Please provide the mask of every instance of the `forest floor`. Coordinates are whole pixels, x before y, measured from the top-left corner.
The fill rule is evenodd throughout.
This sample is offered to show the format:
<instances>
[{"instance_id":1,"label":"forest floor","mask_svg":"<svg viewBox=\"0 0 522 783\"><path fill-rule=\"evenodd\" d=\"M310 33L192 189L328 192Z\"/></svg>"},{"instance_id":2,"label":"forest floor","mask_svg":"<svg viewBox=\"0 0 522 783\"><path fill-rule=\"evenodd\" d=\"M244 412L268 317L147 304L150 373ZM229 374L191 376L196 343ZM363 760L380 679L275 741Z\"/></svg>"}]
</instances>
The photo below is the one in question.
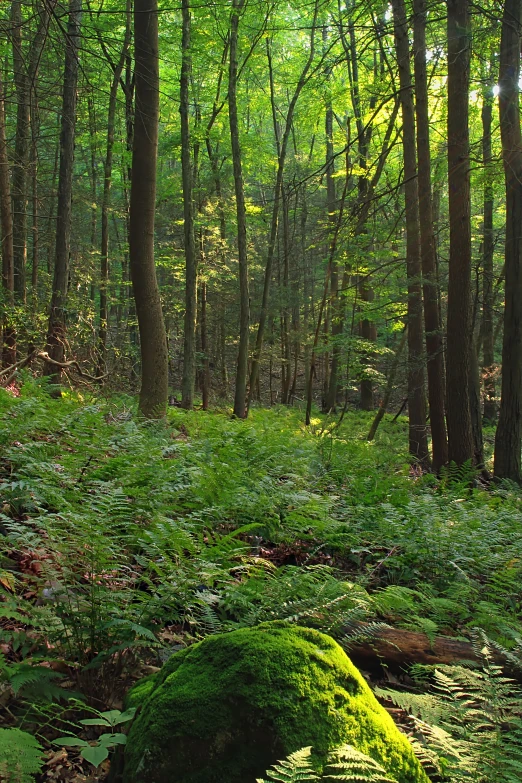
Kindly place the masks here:
<instances>
[{"instance_id":1,"label":"forest floor","mask_svg":"<svg viewBox=\"0 0 522 783\"><path fill-rule=\"evenodd\" d=\"M138 421L133 397L98 398L75 392L53 401L39 382L27 377L18 397L0 389L1 443L0 478L0 601L0 722L3 727L17 726L37 736L46 753L42 781L104 781L109 765L95 720L113 729L126 721L115 711L99 721L100 713L122 709L124 693L136 679L156 669L174 650L205 635L273 619L287 619L327 631L349 648L364 620L368 633L378 634L381 623L428 634L472 639L485 652L500 647L518 663L522 646L522 494L514 486L481 487L470 471L447 470L441 478L422 474L408 464L406 420L384 420L373 443L366 440L372 415L348 411L340 427L318 413L307 430L299 409L253 409L248 422L232 420L227 410L207 412L170 409L166 423ZM389 699L382 685L425 692L422 675L383 673L371 682L381 699ZM399 697L391 713L408 728ZM96 766L86 760L93 747Z\"/></svg>"}]
</instances>

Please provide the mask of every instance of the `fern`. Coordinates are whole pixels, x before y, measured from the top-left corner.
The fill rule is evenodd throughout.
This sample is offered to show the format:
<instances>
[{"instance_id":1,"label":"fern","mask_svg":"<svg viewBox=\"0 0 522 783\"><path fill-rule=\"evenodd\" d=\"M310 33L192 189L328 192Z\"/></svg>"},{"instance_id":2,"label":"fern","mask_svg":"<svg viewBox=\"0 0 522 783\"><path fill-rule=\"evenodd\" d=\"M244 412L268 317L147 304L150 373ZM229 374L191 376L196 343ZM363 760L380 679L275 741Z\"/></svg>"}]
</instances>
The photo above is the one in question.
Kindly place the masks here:
<instances>
[{"instance_id":1,"label":"fern","mask_svg":"<svg viewBox=\"0 0 522 783\"><path fill-rule=\"evenodd\" d=\"M329 754L327 766L322 780L352 781L354 783L396 783L395 779L390 777L382 766L370 757L354 748L353 746L347 744Z\"/></svg>"},{"instance_id":2,"label":"fern","mask_svg":"<svg viewBox=\"0 0 522 783\"><path fill-rule=\"evenodd\" d=\"M427 694L406 694L388 690L378 690L377 695L391 699L394 703L411 713L416 723L417 731L416 749L422 761L432 765L452 783L462 783L471 779L477 783L519 783L522 778L522 691L513 680L504 676L501 668L491 663L491 646L483 634L477 634L476 641L484 644L481 650L485 666L481 671L455 666L441 667L434 671L431 692Z\"/></svg>"},{"instance_id":3,"label":"fern","mask_svg":"<svg viewBox=\"0 0 522 783\"><path fill-rule=\"evenodd\" d=\"M326 765L321 775L317 775L312 760L312 747L306 747L289 755L287 759L276 764L268 771L269 781L258 779L256 783L268 783L273 780L279 783L293 783L293 781L350 781L354 783L398 783L395 779L388 776L385 769L370 757L348 744L346 744L328 754Z\"/></svg>"},{"instance_id":4,"label":"fern","mask_svg":"<svg viewBox=\"0 0 522 783\"><path fill-rule=\"evenodd\" d=\"M286 760L281 761L273 766L267 773L269 780L257 779L256 783L269 783L269 781L275 781L278 783L296 783L299 781L315 781L321 779L315 774L311 759L311 747L305 747L289 755Z\"/></svg>"},{"instance_id":5,"label":"fern","mask_svg":"<svg viewBox=\"0 0 522 783\"><path fill-rule=\"evenodd\" d=\"M41 771L43 765L42 754L42 748L34 736L17 728L0 729L0 779L5 783L32 783L35 775Z\"/></svg>"}]
</instances>

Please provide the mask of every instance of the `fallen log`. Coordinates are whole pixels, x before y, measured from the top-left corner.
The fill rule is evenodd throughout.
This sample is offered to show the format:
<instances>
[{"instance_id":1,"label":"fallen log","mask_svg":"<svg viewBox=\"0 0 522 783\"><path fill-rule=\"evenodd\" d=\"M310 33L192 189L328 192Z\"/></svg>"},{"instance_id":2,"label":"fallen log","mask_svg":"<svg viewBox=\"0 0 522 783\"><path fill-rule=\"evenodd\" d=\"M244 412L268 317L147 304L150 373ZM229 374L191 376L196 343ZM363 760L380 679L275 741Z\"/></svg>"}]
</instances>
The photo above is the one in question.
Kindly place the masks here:
<instances>
[{"instance_id":1,"label":"fallen log","mask_svg":"<svg viewBox=\"0 0 522 783\"><path fill-rule=\"evenodd\" d=\"M395 628L391 626L380 626L374 634L370 627L362 623L346 629L348 635L341 641L353 663L361 669L370 673L379 673L385 667L394 672L404 672L411 664L437 665L448 664L457 664L462 661L470 661L481 664L484 659L471 642L446 636L437 636L432 640L424 633ZM492 648L490 654L493 663L503 666L508 674L518 681L522 681L522 672L499 651ZM367 626L369 634L364 633ZM353 640L349 637L355 633Z\"/></svg>"}]
</instances>

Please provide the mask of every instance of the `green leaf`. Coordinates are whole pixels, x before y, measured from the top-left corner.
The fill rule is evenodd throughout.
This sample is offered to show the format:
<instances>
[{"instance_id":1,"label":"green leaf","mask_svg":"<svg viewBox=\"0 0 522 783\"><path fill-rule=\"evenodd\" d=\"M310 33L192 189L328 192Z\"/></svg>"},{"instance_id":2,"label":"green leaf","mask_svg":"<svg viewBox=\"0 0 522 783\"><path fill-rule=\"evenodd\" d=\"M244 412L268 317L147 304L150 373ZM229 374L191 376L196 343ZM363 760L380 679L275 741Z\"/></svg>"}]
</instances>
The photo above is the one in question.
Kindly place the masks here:
<instances>
[{"instance_id":1,"label":"green leaf","mask_svg":"<svg viewBox=\"0 0 522 783\"><path fill-rule=\"evenodd\" d=\"M91 726L109 726L113 725L107 720L100 718L93 718L91 719L83 719L79 721L82 725Z\"/></svg>"},{"instance_id":2,"label":"green leaf","mask_svg":"<svg viewBox=\"0 0 522 783\"><path fill-rule=\"evenodd\" d=\"M135 717L136 709L137 708L133 707L126 710L120 714L119 718L115 721L113 725L117 725L131 720Z\"/></svg>"},{"instance_id":3,"label":"green leaf","mask_svg":"<svg viewBox=\"0 0 522 783\"><path fill-rule=\"evenodd\" d=\"M117 733L113 734L103 734L99 737L98 741L102 746L107 747L111 747L118 744L125 745L127 741L127 736L122 733Z\"/></svg>"},{"instance_id":4,"label":"green leaf","mask_svg":"<svg viewBox=\"0 0 522 783\"><path fill-rule=\"evenodd\" d=\"M104 718L107 723L103 725L107 725L114 726L121 722L120 718L122 714L120 710L110 710L100 714L102 718Z\"/></svg>"},{"instance_id":5,"label":"green leaf","mask_svg":"<svg viewBox=\"0 0 522 783\"><path fill-rule=\"evenodd\" d=\"M90 745L86 741L76 737L61 737L51 741L57 745L67 747L84 747Z\"/></svg>"},{"instance_id":6,"label":"green leaf","mask_svg":"<svg viewBox=\"0 0 522 783\"><path fill-rule=\"evenodd\" d=\"M94 746L88 746L82 749L81 756L87 761L97 767L108 757L109 753L107 747L99 745Z\"/></svg>"}]
</instances>

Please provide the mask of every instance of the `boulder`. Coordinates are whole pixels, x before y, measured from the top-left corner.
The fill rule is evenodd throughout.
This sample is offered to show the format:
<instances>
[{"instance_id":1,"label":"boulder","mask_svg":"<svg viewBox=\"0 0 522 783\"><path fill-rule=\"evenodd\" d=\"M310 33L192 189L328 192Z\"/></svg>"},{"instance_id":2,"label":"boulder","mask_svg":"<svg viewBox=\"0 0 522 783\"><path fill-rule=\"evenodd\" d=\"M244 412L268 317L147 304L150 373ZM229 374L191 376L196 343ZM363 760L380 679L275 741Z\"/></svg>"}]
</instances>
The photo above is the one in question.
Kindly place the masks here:
<instances>
[{"instance_id":1,"label":"boulder","mask_svg":"<svg viewBox=\"0 0 522 783\"><path fill-rule=\"evenodd\" d=\"M138 708L138 713L131 727L125 752L124 783L255 783L275 761L304 746L313 746L319 766L326 752L346 742L375 759L400 783L429 783L406 738L397 728L388 714L377 701L363 678L342 649L333 639L317 631L281 622L273 622L210 637L172 656L159 673L134 686L127 703Z\"/></svg>"}]
</instances>

